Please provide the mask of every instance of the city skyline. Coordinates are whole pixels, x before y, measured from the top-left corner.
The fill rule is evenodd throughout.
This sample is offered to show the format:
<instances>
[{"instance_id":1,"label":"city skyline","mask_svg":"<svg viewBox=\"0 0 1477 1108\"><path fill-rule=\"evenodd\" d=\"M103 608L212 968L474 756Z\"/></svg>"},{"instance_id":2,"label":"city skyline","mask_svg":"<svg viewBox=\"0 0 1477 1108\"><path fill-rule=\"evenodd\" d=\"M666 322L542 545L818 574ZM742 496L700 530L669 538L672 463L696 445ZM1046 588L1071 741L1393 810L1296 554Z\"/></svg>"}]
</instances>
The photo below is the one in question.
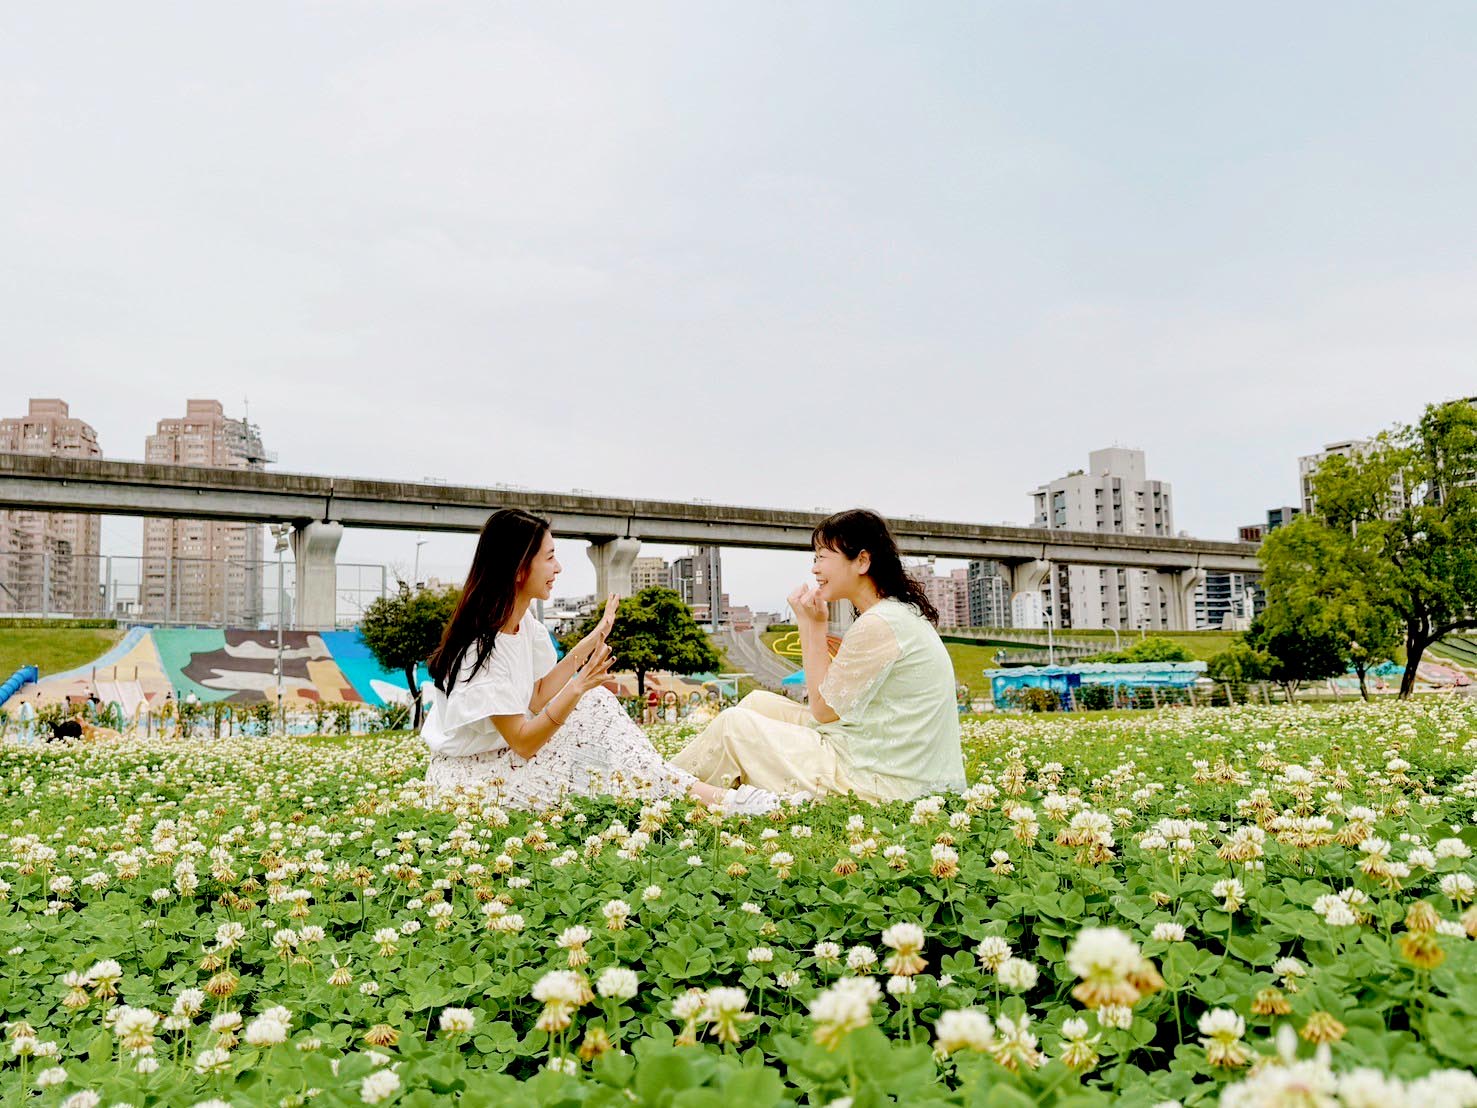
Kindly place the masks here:
<instances>
[{"instance_id":1,"label":"city skyline","mask_svg":"<svg viewBox=\"0 0 1477 1108\"><path fill-rule=\"evenodd\" d=\"M1043 499L1051 488L1072 487L1084 480L1084 475L1102 474L1111 476L1126 464L1129 473L1143 479L1144 460L1143 452L1116 446L1089 451L1089 469L1068 470L1065 478L1059 478L1038 486L1027 494L1034 500L1031 523L1020 525L1042 526ZM201 415L243 429L255 444L253 451L258 460L252 464L273 464L273 468L282 472L293 471L276 465L277 453L264 448L259 426L240 418L232 422L232 417L225 413L219 401L194 398L185 401L192 416L198 410ZM99 553L103 555L118 555L135 556L147 553L146 543L131 542L121 529L125 526L137 527L139 521L125 517L103 517L103 539ZM582 570L588 568L593 588L593 571L579 554L583 551L584 543L579 540L562 540L560 556L566 568L574 568L574 575L562 578L559 595L566 597L590 595L590 590L578 584L571 587L571 582L580 582L583 575ZM655 544L643 545L639 563L651 564L660 563L665 566L664 573L676 573L677 563L691 560L690 555L700 548ZM465 571L465 563L458 567L455 563L439 564L427 559L423 564L418 562L419 578L423 580L430 577L450 581L458 580ZM428 545L435 539L465 546L467 560L475 541L475 536L416 532L412 541L419 559L419 546ZM955 559L939 559L942 570L940 580L953 576L960 586L961 608L969 607L968 592L966 586L965 563ZM746 556L754 555L773 564L775 559L804 562L804 554L762 551L728 547L724 552L724 560L735 557L744 560ZM349 536L356 536L363 542L381 545L387 549L394 544L404 544L406 533L396 533L361 531L351 530L346 532L345 545ZM1344 449L1356 441L1362 444L1372 436L1364 435L1342 443L1325 444L1327 448L1310 455L1298 455L1294 464L1299 473L1299 479L1305 486L1305 476L1309 459L1323 456L1332 448ZM68 408L67 400L58 398L32 398L27 402L31 411L55 409L65 414ZM784 611L783 603L773 599L766 600L750 596L739 596L734 599L734 603L757 609L770 608ZM159 431L168 423L178 423L178 419L166 418L157 421L156 432L147 436L145 456L149 458ZM93 448L98 450L101 457L122 460L133 460L103 448L100 435L93 438ZM1248 531L1255 529L1244 524L1236 528L1235 536L1191 536L1198 538L1238 538L1244 541L1256 541L1248 538ZM384 562L406 579L414 576L409 567L393 557ZM1086 527L1078 517L1072 516L1078 527L1067 522L1067 529L1096 529L1111 530L1124 528L1115 526ZM1169 489L1173 481L1162 481L1167 516ZM1183 529L1175 530L1171 524L1168 529L1155 527L1161 533L1188 534ZM1142 626L1144 621L1141 616L1127 620L1126 626ZM1278 515L1291 509L1269 509L1268 515ZM73 421L92 430L86 421L73 417ZM983 523L1008 523L1012 521L971 520ZM723 594L726 605L730 593L725 583ZM339 559L341 564L352 560L343 555L341 549ZM1050 589L1048 585L1047 611L1051 610ZM1148 484L1157 489L1162 482L1154 480ZM1087 626L1098 626L1100 621L1093 619ZM921 569L925 563L918 559L914 564ZM598 493L602 490L583 489L578 491ZM667 566L665 559L670 555L673 564ZM1203 590L1199 601L1203 607L1205 598ZM1259 534L1265 534L1266 526L1259 527ZM1137 571L1121 571L1133 576ZM694 601L703 601L703 597L693 597ZM933 560L928 558L927 565L932 566ZM741 573L739 578L744 579L747 575ZM785 505L768 505L774 507L785 507ZM916 517L920 513L906 513ZM567 490L540 490L553 492ZM146 536L149 524L145 522ZM684 585L681 591L688 592ZM0 412L1 419L6 413Z\"/></svg>"},{"instance_id":2,"label":"city skyline","mask_svg":"<svg viewBox=\"0 0 1477 1108\"><path fill-rule=\"evenodd\" d=\"M0 359L13 394L64 396L113 454L139 456L145 429L189 396L211 396L262 426L285 469L797 507L869 505L886 514L1028 522L1027 491L1113 444L1142 449L1177 491L1176 526L1196 536L1222 537L1299 497L1289 459L1417 417L1422 403L1469 391L1477 334L1471 59L1477 8L1445 1L1399 11L1371 3L1243 4L1236 16L1163 1L1083 10L1080 5L620 5L258 5L246 10L166 1L129 8L87 0L69 6L13 5L0 14L0 134L15 170L0 178L0 275L6 281ZM771 607L805 574L804 557L745 553L726 560L732 594ZM348 534L341 558L412 565L415 537ZM437 536L420 551L428 570L455 577L470 546ZM562 548L571 593L594 582L582 550Z\"/></svg>"}]
</instances>

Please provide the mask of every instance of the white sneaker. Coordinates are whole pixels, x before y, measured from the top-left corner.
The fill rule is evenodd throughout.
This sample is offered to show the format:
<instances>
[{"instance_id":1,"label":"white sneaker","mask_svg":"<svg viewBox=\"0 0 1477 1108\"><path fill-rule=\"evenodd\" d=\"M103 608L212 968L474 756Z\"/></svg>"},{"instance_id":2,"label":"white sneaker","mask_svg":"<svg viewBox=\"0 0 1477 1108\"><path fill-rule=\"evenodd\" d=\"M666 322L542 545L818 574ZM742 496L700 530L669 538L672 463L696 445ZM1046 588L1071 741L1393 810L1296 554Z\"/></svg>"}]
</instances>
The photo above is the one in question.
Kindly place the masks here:
<instances>
[{"instance_id":1,"label":"white sneaker","mask_svg":"<svg viewBox=\"0 0 1477 1108\"><path fill-rule=\"evenodd\" d=\"M749 785L742 785L725 793L722 805L725 814L735 816L754 816L766 814L781 807L781 798L771 791Z\"/></svg>"}]
</instances>

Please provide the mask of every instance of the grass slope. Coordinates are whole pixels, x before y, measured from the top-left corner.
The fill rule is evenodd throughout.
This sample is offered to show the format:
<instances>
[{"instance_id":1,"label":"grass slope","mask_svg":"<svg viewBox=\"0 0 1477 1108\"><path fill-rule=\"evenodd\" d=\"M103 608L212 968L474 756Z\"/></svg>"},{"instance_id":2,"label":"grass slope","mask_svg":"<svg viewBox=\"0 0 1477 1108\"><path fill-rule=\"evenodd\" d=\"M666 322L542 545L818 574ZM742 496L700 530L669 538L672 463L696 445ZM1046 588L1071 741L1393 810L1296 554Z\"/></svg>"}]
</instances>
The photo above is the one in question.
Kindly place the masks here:
<instances>
[{"instance_id":1,"label":"grass slope","mask_svg":"<svg viewBox=\"0 0 1477 1108\"><path fill-rule=\"evenodd\" d=\"M85 665L101 655L122 638L124 632L120 629L72 628L0 628L0 682L24 665L34 664L40 667L42 677Z\"/></svg>"}]
</instances>

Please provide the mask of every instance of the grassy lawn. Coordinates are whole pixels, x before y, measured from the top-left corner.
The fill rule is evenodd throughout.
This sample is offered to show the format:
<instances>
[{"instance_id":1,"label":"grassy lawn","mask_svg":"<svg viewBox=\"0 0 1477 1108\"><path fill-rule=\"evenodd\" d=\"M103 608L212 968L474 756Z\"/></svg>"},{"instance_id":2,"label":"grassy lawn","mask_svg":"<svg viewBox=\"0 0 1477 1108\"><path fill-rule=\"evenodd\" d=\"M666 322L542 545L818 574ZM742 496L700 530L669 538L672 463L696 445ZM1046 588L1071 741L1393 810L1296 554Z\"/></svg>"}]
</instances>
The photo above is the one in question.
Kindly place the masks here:
<instances>
[{"instance_id":1,"label":"grassy lawn","mask_svg":"<svg viewBox=\"0 0 1477 1108\"><path fill-rule=\"evenodd\" d=\"M123 636L124 631L117 629L65 628L5 628L0 625L0 682L24 665L33 664L38 665L43 677L87 664L105 652Z\"/></svg>"}]
</instances>

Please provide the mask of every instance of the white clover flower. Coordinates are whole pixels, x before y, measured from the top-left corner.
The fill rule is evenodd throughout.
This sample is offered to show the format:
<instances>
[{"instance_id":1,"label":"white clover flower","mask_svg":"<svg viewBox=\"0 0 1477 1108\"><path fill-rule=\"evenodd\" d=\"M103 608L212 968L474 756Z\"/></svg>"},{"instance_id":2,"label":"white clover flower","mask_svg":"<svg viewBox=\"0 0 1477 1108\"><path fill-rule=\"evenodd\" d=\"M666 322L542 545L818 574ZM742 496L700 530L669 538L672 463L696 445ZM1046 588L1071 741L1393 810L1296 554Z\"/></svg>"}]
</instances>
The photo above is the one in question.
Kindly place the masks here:
<instances>
[{"instance_id":1,"label":"white clover flower","mask_svg":"<svg viewBox=\"0 0 1477 1108\"><path fill-rule=\"evenodd\" d=\"M848 952L846 961L849 969L860 972L869 972L877 964L877 955L873 949L863 944L859 944Z\"/></svg>"},{"instance_id":2,"label":"white clover flower","mask_svg":"<svg viewBox=\"0 0 1477 1108\"><path fill-rule=\"evenodd\" d=\"M289 1033L288 1025L264 1015L253 1020L246 1028L244 1035L246 1043L255 1046L266 1046L275 1045L285 1042Z\"/></svg>"},{"instance_id":3,"label":"white clover flower","mask_svg":"<svg viewBox=\"0 0 1477 1108\"><path fill-rule=\"evenodd\" d=\"M646 887L643 891L642 897L643 901L650 902L659 899L662 895L662 887L653 884Z\"/></svg>"},{"instance_id":4,"label":"white clover flower","mask_svg":"<svg viewBox=\"0 0 1477 1108\"><path fill-rule=\"evenodd\" d=\"M638 992L638 978L636 973L629 968L619 967L609 967L602 971L596 982L595 990L602 998L623 1000L633 998Z\"/></svg>"},{"instance_id":5,"label":"white clover flower","mask_svg":"<svg viewBox=\"0 0 1477 1108\"><path fill-rule=\"evenodd\" d=\"M994 1024L986 1013L978 1009L943 1011L935 1025L935 1036L938 1049L945 1054L950 1054L963 1050L982 1052L992 1051L996 1045Z\"/></svg>"},{"instance_id":6,"label":"white clover flower","mask_svg":"<svg viewBox=\"0 0 1477 1108\"><path fill-rule=\"evenodd\" d=\"M829 1049L833 1049L845 1034L870 1024L872 1007L881 997L881 991L874 980L868 977L846 977L817 995L809 1005L810 1016L815 1026L815 1038Z\"/></svg>"},{"instance_id":7,"label":"white clover flower","mask_svg":"<svg viewBox=\"0 0 1477 1108\"><path fill-rule=\"evenodd\" d=\"M63 1083L67 1080L66 1069L56 1066L44 1069L37 1073L35 1080L36 1086L41 1089L47 1089Z\"/></svg>"},{"instance_id":8,"label":"white clover flower","mask_svg":"<svg viewBox=\"0 0 1477 1108\"><path fill-rule=\"evenodd\" d=\"M1002 985L1013 991L1024 992L1034 987L1039 977L1039 971L1035 965L1019 958L1010 957L998 969L998 977Z\"/></svg>"},{"instance_id":9,"label":"white clover flower","mask_svg":"<svg viewBox=\"0 0 1477 1108\"><path fill-rule=\"evenodd\" d=\"M444 1009L439 1018L439 1026L441 1031L451 1034L466 1034L471 1032L475 1024L475 1015L470 1009L457 1007L449 1007Z\"/></svg>"},{"instance_id":10,"label":"white clover flower","mask_svg":"<svg viewBox=\"0 0 1477 1108\"><path fill-rule=\"evenodd\" d=\"M359 1091L361 1099L367 1103L378 1103L389 1098L399 1091L401 1084L399 1076L392 1069L382 1069L368 1075L361 1082Z\"/></svg>"},{"instance_id":11,"label":"white clover flower","mask_svg":"<svg viewBox=\"0 0 1477 1108\"><path fill-rule=\"evenodd\" d=\"M999 936L986 936L978 945L976 949L976 955L984 968L989 971L994 972L1011 956L1011 948L1007 940Z\"/></svg>"},{"instance_id":12,"label":"white clover flower","mask_svg":"<svg viewBox=\"0 0 1477 1108\"><path fill-rule=\"evenodd\" d=\"M1183 925L1175 922L1159 922L1153 929L1151 936L1153 940L1170 942L1183 941L1185 937L1185 929Z\"/></svg>"},{"instance_id":13,"label":"white clover flower","mask_svg":"<svg viewBox=\"0 0 1477 1108\"><path fill-rule=\"evenodd\" d=\"M196 1057L193 1065L196 1072L202 1075L224 1073L229 1069L231 1062L231 1056L229 1051L218 1048L211 1048L203 1051Z\"/></svg>"}]
</instances>

